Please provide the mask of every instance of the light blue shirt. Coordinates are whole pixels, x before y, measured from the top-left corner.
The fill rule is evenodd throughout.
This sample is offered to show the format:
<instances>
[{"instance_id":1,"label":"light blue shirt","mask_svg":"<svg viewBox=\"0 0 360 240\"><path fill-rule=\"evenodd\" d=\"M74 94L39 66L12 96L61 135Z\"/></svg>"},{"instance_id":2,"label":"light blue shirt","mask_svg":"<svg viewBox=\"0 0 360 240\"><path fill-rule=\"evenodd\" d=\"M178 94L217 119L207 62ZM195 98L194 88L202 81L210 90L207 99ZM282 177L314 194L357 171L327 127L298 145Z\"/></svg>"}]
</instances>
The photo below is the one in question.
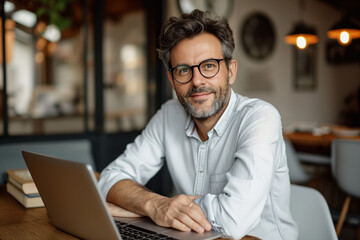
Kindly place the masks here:
<instances>
[{"instance_id":1,"label":"light blue shirt","mask_svg":"<svg viewBox=\"0 0 360 240\"><path fill-rule=\"evenodd\" d=\"M297 239L297 227L289 211L290 191L290 184L279 112L271 105L259 99L252 99L236 94L232 89L229 103L225 111L212 130L208 132L209 139L203 142L198 135L194 121L185 111L178 100L171 100L164 104L151 120L147 126L134 142L128 145L124 153L103 170L99 183L102 193L106 196L113 184L123 179L132 179L143 186L157 173L164 163L165 159L177 194L203 195L195 201L202 209L215 230L222 232L224 236L235 238L241 238L246 235L250 235L265 239L283 239L292 240Z\"/></svg>"}]
</instances>

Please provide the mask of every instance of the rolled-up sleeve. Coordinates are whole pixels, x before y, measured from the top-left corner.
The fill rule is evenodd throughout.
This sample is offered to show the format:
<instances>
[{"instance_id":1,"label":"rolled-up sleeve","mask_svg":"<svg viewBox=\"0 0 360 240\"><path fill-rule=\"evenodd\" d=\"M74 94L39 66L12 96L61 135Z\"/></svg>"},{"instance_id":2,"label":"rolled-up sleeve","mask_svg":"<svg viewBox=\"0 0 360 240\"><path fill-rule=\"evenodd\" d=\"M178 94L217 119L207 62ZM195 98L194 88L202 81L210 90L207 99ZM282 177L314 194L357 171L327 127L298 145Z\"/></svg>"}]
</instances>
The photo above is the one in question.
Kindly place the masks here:
<instances>
[{"instance_id":1,"label":"rolled-up sleeve","mask_svg":"<svg viewBox=\"0 0 360 240\"><path fill-rule=\"evenodd\" d=\"M212 225L214 230L221 232L225 236L236 238L241 238L248 234L260 221L262 213L269 195L271 185L279 155L279 145L283 139L280 137L281 129L280 116L274 108L267 106L247 116L243 124L245 127L239 129L236 151L234 155L234 162L231 168L226 174L227 183L224 188L222 193L217 195L211 194L207 194L195 200L196 203L200 205Z\"/></svg>"}]
</instances>

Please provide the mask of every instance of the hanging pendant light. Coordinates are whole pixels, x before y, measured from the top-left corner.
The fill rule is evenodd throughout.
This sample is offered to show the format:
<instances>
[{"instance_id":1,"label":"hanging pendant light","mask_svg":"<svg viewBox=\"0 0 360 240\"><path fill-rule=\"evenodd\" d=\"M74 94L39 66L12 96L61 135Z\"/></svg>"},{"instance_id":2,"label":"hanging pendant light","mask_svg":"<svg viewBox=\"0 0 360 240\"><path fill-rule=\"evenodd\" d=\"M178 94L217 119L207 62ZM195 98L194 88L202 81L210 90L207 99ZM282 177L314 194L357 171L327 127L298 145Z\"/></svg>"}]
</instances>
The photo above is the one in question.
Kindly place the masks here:
<instances>
[{"instance_id":1,"label":"hanging pendant light","mask_svg":"<svg viewBox=\"0 0 360 240\"><path fill-rule=\"evenodd\" d=\"M337 39L340 44L344 46L348 45L351 43L352 39L360 38L360 27L352 21L351 20L348 16L344 15L339 22L335 23L327 33L329 39Z\"/></svg>"},{"instance_id":2,"label":"hanging pendant light","mask_svg":"<svg viewBox=\"0 0 360 240\"><path fill-rule=\"evenodd\" d=\"M296 23L293 29L289 34L285 36L285 42L288 44L294 45L298 48L300 49L304 49L309 45L315 44L318 42L318 38L314 29L309 26L307 26L303 21L299 21L301 22Z\"/></svg>"},{"instance_id":3,"label":"hanging pendant light","mask_svg":"<svg viewBox=\"0 0 360 240\"><path fill-rule=\"evenodd\" d=\"M318 43L318 38L316 34L316 31L311 27L305 24L303 14L304 14L305 4L305 0L301 0L299 1L299 5L300 21L296 22L292 30L285 37L285 42L288 44L294 45L298 48L301 49L305 49L307 46Z\"/></svg>"}]
</instances>

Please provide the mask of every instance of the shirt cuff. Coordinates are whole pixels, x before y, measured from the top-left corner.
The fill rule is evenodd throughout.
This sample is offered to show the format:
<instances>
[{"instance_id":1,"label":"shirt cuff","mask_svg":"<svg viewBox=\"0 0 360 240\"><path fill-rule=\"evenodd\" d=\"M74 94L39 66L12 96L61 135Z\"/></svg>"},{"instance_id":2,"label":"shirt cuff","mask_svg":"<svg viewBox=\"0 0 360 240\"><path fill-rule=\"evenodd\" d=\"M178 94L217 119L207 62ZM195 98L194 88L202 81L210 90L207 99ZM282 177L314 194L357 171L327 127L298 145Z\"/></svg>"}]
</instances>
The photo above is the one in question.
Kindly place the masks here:
<instances>
[{"instance_id":1,"label":"shirt cuff","mask_svg":"<svg viewBox=\"0 0 360 240\"><path fill-rule=\"evenodd\" d=\"M215 195L207 194L203 196L194 200L194 202L200 206L208 220L212 226L212 229L215 231L222 233L222 237L226 238L230 237L226 235L224 227L217 222L215 221L215 217L213 212L212 210L205 207L205 205L210 206L212 205L212 202L217 200L217 196Z\"/></svg>"}]
</instances>

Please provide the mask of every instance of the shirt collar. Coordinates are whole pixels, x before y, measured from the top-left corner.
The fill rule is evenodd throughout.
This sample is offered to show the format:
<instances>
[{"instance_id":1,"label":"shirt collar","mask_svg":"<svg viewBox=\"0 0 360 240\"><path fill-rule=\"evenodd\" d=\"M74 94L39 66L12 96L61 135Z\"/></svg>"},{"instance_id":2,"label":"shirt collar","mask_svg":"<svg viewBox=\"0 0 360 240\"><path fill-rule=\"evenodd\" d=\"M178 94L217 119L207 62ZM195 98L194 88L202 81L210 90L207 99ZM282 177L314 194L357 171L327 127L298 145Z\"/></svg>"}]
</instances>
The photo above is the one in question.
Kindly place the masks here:
<instances>
[{"instance_id":1,"label":"shirt collar","mask_svg":"<svg viewBox=\"0 0 360 240\"><path fill-rule=\"evenodd\" d=\"M234 109L236 105L236 101L237 97L236 98L236 94L231 88L231 94L229 102L224 112L218 121L215 125L213 129L214 129L216 133L220 136L222 136L225 130L228 125L228 121L229 122L234 111Z\"/></svg>"},{"instance_id":2,"label":"shirt collar","mask_svg":"<svg viewBox=\"0 0 360 240\"><path fill-rule=\"evenodd\" d=\"M186 135L189 137L191 137L194 133L196 129L195 123L192 118L190 114L188 114L188 118L185 129Z\"/></svg>"},{"instance_id":3,"label":"shirt collar","mask_svg":"<svg viewBox=\"0 0 360 240\"><path fill-rule=\"evenodd\" d=\"M231 93L229 102L224 112L218 121L213 128L216 133L220 136L223 134L230 119L233 111L236 105L236 100L237 98L235 93L231 88ZM193 136L196 130L196 126L195 123L192 118L191 115L188 115L188 119L185 128L186 135L189 137Z\"/></svg>"}]
</instances>

